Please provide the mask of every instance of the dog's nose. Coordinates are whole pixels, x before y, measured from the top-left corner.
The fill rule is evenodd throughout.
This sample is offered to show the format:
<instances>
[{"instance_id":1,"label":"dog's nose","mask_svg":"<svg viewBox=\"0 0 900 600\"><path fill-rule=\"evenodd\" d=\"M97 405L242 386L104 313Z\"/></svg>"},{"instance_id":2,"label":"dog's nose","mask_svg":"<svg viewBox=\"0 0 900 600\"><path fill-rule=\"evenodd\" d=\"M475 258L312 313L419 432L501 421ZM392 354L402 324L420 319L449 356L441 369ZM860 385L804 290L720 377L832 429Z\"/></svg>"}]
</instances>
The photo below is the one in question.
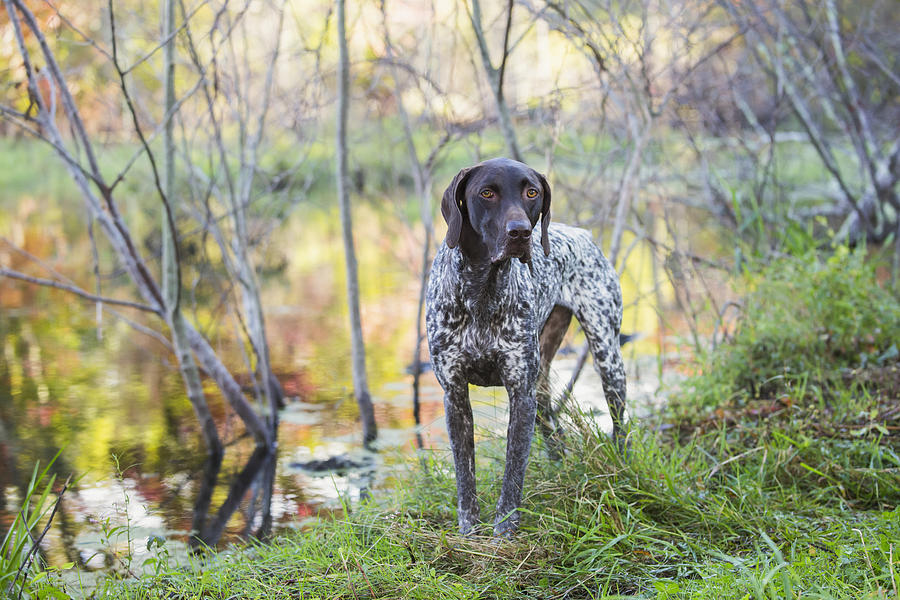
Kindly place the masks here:
<instances>
[{"instance_id":1,"label":"dog's nose","mask_svg":"<svg viewBox=\"0 0 900 600\"><path fill-rule=\"evenodd\" d=\"M526 240L530 238L531 234L531 225L528 221L520 220L515 220L507 222L506 229L508 238L519 240Z\"/></svg>"}]
</instances>

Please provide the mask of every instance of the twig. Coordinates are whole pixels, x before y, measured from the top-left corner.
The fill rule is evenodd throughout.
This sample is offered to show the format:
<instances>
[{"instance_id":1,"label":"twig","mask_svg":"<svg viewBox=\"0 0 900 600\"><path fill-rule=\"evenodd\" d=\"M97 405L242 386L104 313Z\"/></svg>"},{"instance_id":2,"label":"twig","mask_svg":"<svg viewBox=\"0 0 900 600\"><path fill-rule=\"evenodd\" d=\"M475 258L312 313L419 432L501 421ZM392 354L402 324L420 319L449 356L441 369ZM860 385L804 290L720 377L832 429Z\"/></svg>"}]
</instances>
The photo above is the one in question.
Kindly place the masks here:
<instances>
[{"instance_id":1,"label":"twig","mask_svg":"<svg viewBox=\"0 0 900 600\"><path fill-rule=\"evenodd\" d=\"M22 16L40 46L49 70L56 82L67 117L74 131L73 136L82 146L90 166L90 173L86 171L62 145L62 138L54 122L47 120L45 107L40 115L40 123L45 126L51 136L53 146L66 164L92 210L108 232L108 237L128 265L134 279L145 295L162 305L163 301L155 282L137 250L113 200L110 190L105 184L84 125L57 61L38 25L36 17L21 0L3 0L15 33L20 52L27 69L29 90L36 94L36 77L30 61L30 55L25 43L16 9ZM87 183L88 179L96 185L106 205L108 213L104 213L98 201L91 192ZM42 97L38 94L37 100L39 107L44 107Z\"/></svg>"},{"instance_id":2,"label":"twig","mask_svg":"<svg viewBox=\"0 0 900 600\"><path fill-rule=\"evenodd\" d=\"M70 29L80 36L84 42L88 44L108 59L112 59L110 52L99 45L96 41L81 30L55 5L49 0L43 0L45 4L51 8L59 19ZM126 74L129 73L148 60L182 30L187 25L183 24L180 27L147 52L140 58L133 63L125 70ZM189 16L191 18L209 3L209 0L205 0L194 7Z\"/></svg>"},{"instance_id":3,"label":"twig","mask_svg":"<svg viewBox=\"0 0 900 600\"><path fill-rule=\"evenodd\" d=\"M17 8L40 45L43 54L48 68L60 89L62 103L66 109L66 113L74 129L75 138L81 142L90 166L94 181L99 182L101 178L99 165L97 161L83 122L80 117L73 97L65 84L65 79L55 57L38 25L37 20L22 0L8 0ZM28 67L28 86L36 92L36 84L35 71ZM23 41L19 39L20 52L27 65L28 59L28 53ZM13 23L18 37L21 33L18 20L10 10L10 19ZM41 95L37 93L37 100L42 111L46 115L46 110Z\"/></svg>"},{"instance_id":4,"label":"twig","mask_svg":"<svg viewBox=\"0 0 900 600\"><path fill-rule=\"evenodd\" d=\"M889 567L891 578L891 582L895 598L896 597L900 597L900 592L898 592L897 580L895 576L894 570L893 551L893 543L889 547Z\"/></svg>"},{"instance_id":5,"label":"twig","mask_svg":"<svg viewBox=\"0 0 900 600\"><path fill-rule=\"evenodd\" d=\"M713 331L712 342L712 348L715 349L718 345L718 334L721 328L722 334L722 343L727 339L727 333L725 330L725 322L724 324L725 315L729 308L734 308L739 314L743 311L743 307L741 303L733 301L727 301L718 313L718 317Z\"/></svg>"},{"instance_id":6,"label":"twig","mask_svg":"<svg viewBox=\"0 0 900 600\"><path fill-rule=\"evenodd\" d=\"M655 247L688 260L693 264L698 264L722 271L729 272L732 270L730 266L720 263L714 261L696 254L679 249L654 238L655 237L645 235L643 239Z\"/></svg>"},{"instance_id":7,"label":"twig","mask_svg":"<svg viewBox=\"0 0 900 600\"><path fill-rule=\"evenodd\" d=\"M0 267L0 276L3 276L32 283L38 285L64 290L91 301L104 303L132 308L159 315L160 311L155 308L148 305L136 302L105 297L92 294L75 286L48 279L33 277L20 272Z\"/></svg>"},{"instance_id":8,"label":"twig","mask_svg":"<svg viewBox=\"0 0 900 600\"><path fill-rule=\"evenodd\" d=\"M353 594L355 600L359 600L359 596L357 595L355 587L353 584L352 577L349 569L347 565L347 560L342 551L339 552L342 561L342 565L347 575L348 584Z\"/></svg>"},{"instance_id":9,"label":"twig","mask_svg":"<svg viewBox=\"0 0 900 600\"><path fill-rule=\"evenodd\" d=\"M154 339L170 352L174 353L175 351L170 341L157 331L126 317L120 312L113 309L107 309L109 313L110 313L128 325L136 331Z\"/></svg>"},{"instance_id":10,"label":"twig","mask_svg":"<svg viewBox=\"0 0 900 600\"><path fill-rule=\"evenodd\" d=\"M589 351L589 344L586 340L579 352L576 364L571 377L566 386L564 394L567 396L572 394L574 386L584 367Z\"/></svg>"},{"instance_id":11,"label":"twig","mask_svg":"<svg viewBox=\"0 0 900 600\"><path fill-rule=\"evenodd\" d=\"M373 598L376 597L375 591L366 573L358 559L355 556L354 559L358 568L363 575L364 579L365 579Z\"/></svg>"},{"instance_id":12,"label":"twig","mask_svg":"<svg viewBox=\"0 0 900 600\"><path fill-rule=\"evenodd\" d=\"M503 100L503 88L504 78L509 51L509 37L512 21L512 13L514 4L514 0L508 0L507 17L504 36L503 51L500 65L498 69L497 95L499 99Z\"/></svg>"},{"instance_id":13,"label":"twig","mask_svg":"<svg viewBox=\"0 0 900 600\"><path fill-rule=\"evenodd\" d=\"M92 214L88 221L88 232L92 250L93 270L95 281L96 294L99 296L102 295L102 291L100 273L100 261L96 241L94 234L94 218ZM96 305L96 316L97 336L98 340L102 340L102 313L103 303L99 301Z\"/></svg>"},{"instance_id":14,"label":"twig","mask_svg":"<svg viewBox=\"0 0 900 600\"><path fill-rule=\"evenodd\" d=\"M716 474L720 469L722 467L732 462L740 459L754 452L764 449L761 445L760 447L754 448L732 457L726 460L716 464L710 471L706 478L709 478Z\"/></svg>"},{"instance_id":15,"label":"twig","mask_svg":"<svg viewBox=\"0 0 900 600\"><path fill-rule=\"evenodd\" d=\"M74 281L59 272L40 258L30 253L26 250L14 244L7 237L0 237L0 242L4 243L13 251L21 255L50 272L56 278L76 287ZM151 337L160 343L168 350L174 352L170 342L162 335L158 332L130 319L114 309L108 309L109 312L130 326L137 331ZM109 298L102 300L110 305Z\"/></svg>"},{"instance_id":16,"label":"twig","mask_svg":"<svg viewBox=\"0 0 900 600\"><path fill-rule=\"evenodd\" d=\"M64 275L55 269L45 261L12 242L9 238L2 236L0 239L8 248L32 262L37 264L49 272L58 279L74 285L74 281Z\"/></svg>"},{"instance_id":17,"label":"twig","mask_svg":"<svg viewBox=\"0 0 900 600\"><path fill-rule=\"evenodd\" d=\"M858 534L860 538L864 556L868 567L871 572L875 572L873 568L863 534L861 530L857 528L852 528L852 531L854 531Z\"/></svg>"},{"instance_id":18,"label":"twig","mask_svg":"<svg viewBox=\"0 0 900 600\"><path fill-rule=\"evenodd\" d=\"M21 131L30 135L36 139L49 145L55 150L60 158L65 162L67 166L75 170L87 180L97 184L92 174L85 169L72 158L67 149L62 146L61 142L48 137L39 129L29 126L27 123L39 121L23 113L14 110L6 106L0 105L0 117L1 117L18 127Z\"/></svg>"}]
</instances>

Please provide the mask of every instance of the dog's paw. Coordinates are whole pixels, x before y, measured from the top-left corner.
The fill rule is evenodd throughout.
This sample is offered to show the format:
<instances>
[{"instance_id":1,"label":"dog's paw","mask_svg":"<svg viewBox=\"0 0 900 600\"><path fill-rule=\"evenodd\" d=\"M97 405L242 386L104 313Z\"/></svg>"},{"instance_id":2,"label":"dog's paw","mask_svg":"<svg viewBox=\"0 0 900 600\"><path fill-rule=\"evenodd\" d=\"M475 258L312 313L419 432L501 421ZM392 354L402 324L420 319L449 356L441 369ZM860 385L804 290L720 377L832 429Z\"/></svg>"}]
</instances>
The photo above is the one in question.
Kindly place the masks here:
<instances>
[{"instance_id":1,"label":"dog's paw","mask_svg":"<svg viewBox=\"0 0 900 600\"><path fill-rule=\"evenodd\" d=\"M495 522L493 532L495 537L499 539L511 539L515 534L518 529L519 521L518 511L514 510L506 514L498 514L497 520Z\"/></svg>"},{"instance_id":2,"label":"dog's paw","mask_svg":"<svg viewBox=\"0 0 900 600\"><path fill-rule=\"evenodd\" d=\"M458 519L458 530L460 535L465 536L473 536L477 534L482 522L477 514L461 513Z\"/></svg>"}]
</instances>

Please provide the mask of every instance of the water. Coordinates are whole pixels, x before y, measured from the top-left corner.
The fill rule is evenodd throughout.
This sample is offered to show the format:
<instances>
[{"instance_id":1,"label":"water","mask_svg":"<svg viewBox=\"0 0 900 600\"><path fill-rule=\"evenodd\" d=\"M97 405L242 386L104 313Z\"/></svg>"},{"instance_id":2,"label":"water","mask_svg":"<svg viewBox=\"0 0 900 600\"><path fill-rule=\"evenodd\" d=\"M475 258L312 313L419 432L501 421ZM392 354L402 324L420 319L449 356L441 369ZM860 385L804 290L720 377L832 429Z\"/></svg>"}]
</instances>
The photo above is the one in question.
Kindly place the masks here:
<instances>
[{"instance_id":1,"label":"water","mask_svg":"<svg viewBox=\"0 0 900 600\"><path fill-rule=\"evenodd\" d=\"M92 306L57 292L0 280L0 526L9 525L36 460L45 464L61 449L53 470L63 480L71 474L77 478L65 495L42 549L51 564L73 562L88 570L136 568L149 553L145 542L152 536L164 536L176 552L184 551L202 497L208 525L222 520L222 543L246 536L263 525L259 501L265 486L251 476L267 467L255 454L239 420L212 392L209 397L227 453L218 471L206 464L196 420L165 349L106 312L99 327ZM412 377L404 372L412 356L420 252L416 235L365 207L357 231L368 368L379 430L378 454L364 453L352 389L339 226L333 214L322 212L291 221L278 233L272 247L289 240L303 240L288 252L283 270L263 282L273 367L289 398L282 413L270 511L274 531L298 526L324 512L340 510L342 499L355 501L363 489L373 494L388 493L395 470L415 448L415 431L411 408ZM441 391L431 372L421 380L421 431L426 450L446 452ZM498 389L472 390L477 423L486 433L505 431L505 392ZM630 406L647 405L638 396L654 397L658 383L652 359L644 359L642 376L631 352ZM338 456L367 466L344 472L312 473L299 465ZM605 412L595 373L588 367L574 392ZM570 353L553 364L558 386L567 380L575 359ZM21 245L37 247L35 240L46 242L40 230L21 231ZM626 315L625 323L643 321L644 332L657 320L640 317L641 308ZM639 287L623 278L626 299L639 296ZM226 350L230 365L241 364L239 356ZM113 536L109 530L122 524L129 527Z\"/></svg>"}]
</instances>

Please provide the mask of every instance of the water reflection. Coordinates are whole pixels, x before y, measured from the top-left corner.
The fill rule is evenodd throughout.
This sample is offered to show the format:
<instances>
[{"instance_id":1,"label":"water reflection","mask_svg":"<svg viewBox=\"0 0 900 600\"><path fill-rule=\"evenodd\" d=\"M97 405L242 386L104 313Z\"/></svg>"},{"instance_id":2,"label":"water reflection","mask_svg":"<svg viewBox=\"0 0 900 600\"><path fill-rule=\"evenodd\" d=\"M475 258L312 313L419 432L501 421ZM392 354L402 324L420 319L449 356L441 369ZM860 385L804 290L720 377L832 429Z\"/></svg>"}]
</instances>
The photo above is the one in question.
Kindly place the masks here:
<instances>
[{"instance_id":1,"label":"water reflection","mask_svg":"<svg viewBox=\"0 0 900 600\"><path fill-rule=\"evenodd\" d=\"M58 447L66 448L53 469L64 477L70 473L84 475L65 496L47 540L46 554L52 563L74 562L88 569L122 568L123 557L132 556L136 565L149 556L145 546L150 536L163 536L179 547L192 548L218 545L249 536L266 537L271 531L296 526L315 514L341 509L341 497L356 499L363 490L388 485L390 465L401 460L396 450L411 448L415 433L412 423L409 388L402 373L376 391L377 417L382 425L381 452L372 462L383 468L374 482L346 469L325 473L307 463L360 452L354 402L350 395L309 394L307 402L292 396L281 414L280 447L275 455L257 449L218 399L211 404L227 448L224 458L206 459L192 412L179 386L178 377L154 352L139 348L127 330L116 340L110 330L103 344L96 342L90 324L75 315L59 319L68 326L51 328L44 320L58 318L44 310L42 314L6 312L0 319L0 337L9 353L0 366L0 477L2 496L0 519L7 526L20 499L21 490L36 459L46 463ZM432 389L427 414L432 420L439 413L440 393ZM33 373L43 372L47 400L42 402ZM21 335L22 329L57 331L60 335ZM109 530L127 524L130 536L109 534ZM35 360L31 342L41 345L40 361Z\"/></svg>"},{"instance_id":2,"label":"water reflection","mask_svg":"<svg viewBox=\"0 0 900 600\"><path fill-rule=\"evenodd\" d=\"M207 547L215 547L221 537L230 518L239 507L247 491L252 488L251 498L247 505L243 537L266 538L271 532L272 523L271 514L271 499L276 461L276 454L265 447L257 447L243 468L230 485L227 497L213 516L209 514L214 489L217 481L222 460L221 456L210 456L204 464L197 500L194 506L191 534L189 544L192 549Z\"/></svg>"},{"instance_id":3,"label":"water reflection","mask_svg":"<svg viewBox=\"0 0 900 600\"><path fill-rule=\"evenodd\" d=\"M302 467L303 463L356 452L360 437L350 377L342 278L343 261L333 214L311 214L284 227L284 242L271 245L288 255L301 237L309 251L292 257L283 273L265 283L273 367L287 394L277 454L261 456L209 381L204 384L226 451L223 459L207 461L192 410L165 349L106 314L100 340L92 308L61 293L0 280L0 529L9 525L35 461L46 464L60 447L64 450L52 469L64 479L70 472L82 477L66 495L47 539L46 550L51 563L74 562L87 568L122 568L122 557L131 556L136 564L147 557L146 539L163 535L181 549L225 542L298 525L313 515L340 509L342 497L357 498L362 489L389 485L390 465L400 461L397 450L412 448L414 436L409 381L401 370L410 357L417 290L414 263L396 259L397 254L416 247L414 236L395 232L389 245L378 214L360 220L360 259L370 378L381 435L378 479L370 483L354 473L323 474ZM41 256L42 226L24 226L22 243ZM242 364L238 348L229 348L224 335L220 346L230 364ZM439 394L425 390L426 402L438 402L423 413L433 418L440 410ZM131 536L110 535L111 528L127 525ZM214 322L206 329L216 335Z\"/></svg>"}]
</instances>

